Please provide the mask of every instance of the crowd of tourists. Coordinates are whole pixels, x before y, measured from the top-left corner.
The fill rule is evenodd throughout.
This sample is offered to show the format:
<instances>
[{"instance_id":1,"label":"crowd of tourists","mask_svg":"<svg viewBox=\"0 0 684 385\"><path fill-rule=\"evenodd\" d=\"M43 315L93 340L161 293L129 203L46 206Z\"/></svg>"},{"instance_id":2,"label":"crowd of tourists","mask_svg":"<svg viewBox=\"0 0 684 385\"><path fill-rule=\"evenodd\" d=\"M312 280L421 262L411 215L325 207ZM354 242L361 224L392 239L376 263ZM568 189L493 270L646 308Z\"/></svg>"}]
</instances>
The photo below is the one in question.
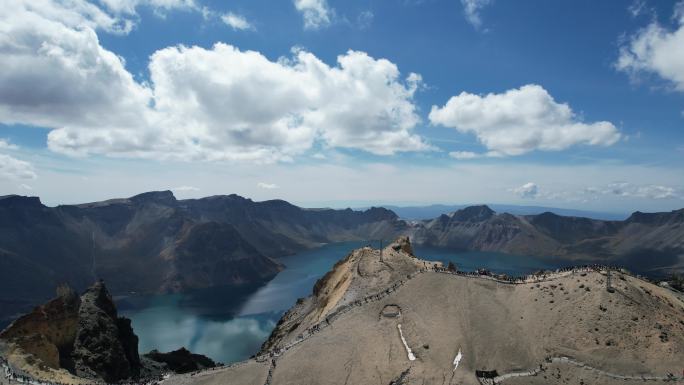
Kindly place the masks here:
<instances>
[{"instance_id":1,"label":"crowd of tourists","mask_svg":"<svg viewBox=\"0 0 684 385\"><path fill-rule=\"evenodd\" d=\"M559 268L554 270L542 270L531 274L519 276L513 276L505 274L496 274L486 269L479 269L467 272L456 269L453 264L449 264L447 267L434 265L432 271L468 277L487 278L503 283L518 284L531 283L543 281L572 273L581 273L607 271L626 273L624 270L618 267L609 265L593 264Z\"/></svg>"}]
</instances>

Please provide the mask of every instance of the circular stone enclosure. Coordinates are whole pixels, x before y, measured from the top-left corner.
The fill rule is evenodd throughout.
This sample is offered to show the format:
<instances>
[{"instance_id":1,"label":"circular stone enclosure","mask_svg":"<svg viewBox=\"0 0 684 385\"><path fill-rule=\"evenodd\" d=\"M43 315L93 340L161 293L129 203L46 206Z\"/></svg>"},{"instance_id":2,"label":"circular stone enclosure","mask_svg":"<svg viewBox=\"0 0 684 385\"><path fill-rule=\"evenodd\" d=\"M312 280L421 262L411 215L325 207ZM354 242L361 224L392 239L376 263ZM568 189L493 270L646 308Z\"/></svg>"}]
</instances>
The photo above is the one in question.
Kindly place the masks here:
<instances>
[{"instance_id":1,"label":"circular stone enclosure","mask_svg":"<svg viewBox=\"0 0 684 385\"><path fill-rule=\"evenodd\" d=\"M390 304L384 307L381 312L381 317L386 318L399 318L401 315L401 309L398 305Z\"/></svg>"}]
</instances>

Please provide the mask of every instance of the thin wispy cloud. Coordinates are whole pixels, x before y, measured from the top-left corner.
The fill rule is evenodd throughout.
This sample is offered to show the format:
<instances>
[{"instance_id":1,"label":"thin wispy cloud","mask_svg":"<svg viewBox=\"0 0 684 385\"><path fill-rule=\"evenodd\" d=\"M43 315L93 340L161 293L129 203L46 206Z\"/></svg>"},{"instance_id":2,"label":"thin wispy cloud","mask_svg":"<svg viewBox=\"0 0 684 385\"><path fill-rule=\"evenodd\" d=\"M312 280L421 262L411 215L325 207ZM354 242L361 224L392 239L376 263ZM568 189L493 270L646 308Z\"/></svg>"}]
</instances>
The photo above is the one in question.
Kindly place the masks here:
<instances>
[{"instance_id":1,"label":"thin wispy cloud","mask_svg":"<svg viewBox=\"0 0 684 385\"><path fill-rule=\"evenodd\" d=\"M222 15L221 19L225 24L229 26L234 30L238 30L242 31L249 30L255 30L255 28L244 16L230 12L229 13Z\"/></svg>"},{"instance_id":2,"label":"thin wispy cloud","mask_svg":"<svg viewBox=\"0 0 684 385\"><path fill-rule=\"evenodd\" d=\"M270 190L277 189L280 187L276 184L271 183L259 182L258 184L257 182L257 187L264 189Z\"/></svg>"},{"instance_id":3,"label":"thin wispy cloud","mask_svg":"<svg viewBox=\"0 0 684 385\"><path fill-rule=\"evenodd\" d=\"M466 19L476 30L480 30L482 26L482 22L481 11L486 7L490 5L494 0L460 0L463 8L464 15Z\"/></svg>"},{"instance_id":4,"label":"thin wispy cloud","mask_svg":"<svg viewBox=\"0 0 684 385\"><path fill-rule=\"evenodd\" d=\"M315 30L325 27L331 24L332 18L335 11L328 5L327 0L294 0L294 5L297 11L301 13L304 23L304 29Z\"/></svg>"},{"instance_id":5,"label":"thin wispy cloud","mask_svg":"<svg viewBox=\"0 0 684 385\"><path fill-rule=\"evenodd\" d=\"M200 191L200 189L196 187L192 186L182 185L184 186L180 186L172 188L171 190L175 192L193 192Z\"/></svg>"}]
</instances>

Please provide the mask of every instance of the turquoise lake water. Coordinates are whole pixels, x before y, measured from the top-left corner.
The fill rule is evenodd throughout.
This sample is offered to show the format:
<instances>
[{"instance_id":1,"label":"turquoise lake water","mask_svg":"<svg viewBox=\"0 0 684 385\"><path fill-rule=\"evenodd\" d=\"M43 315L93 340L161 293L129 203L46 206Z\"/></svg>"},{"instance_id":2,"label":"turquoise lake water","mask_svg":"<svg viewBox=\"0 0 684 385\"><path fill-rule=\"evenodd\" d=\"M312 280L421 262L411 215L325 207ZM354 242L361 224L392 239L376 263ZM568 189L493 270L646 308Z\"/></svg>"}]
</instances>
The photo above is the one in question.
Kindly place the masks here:
<instances>
[{"instance_id":1,"label":"turquoise lake water","mask_svg":"<svg viewBox=\"0 0 684 385\"><path fill-rule=\"evenodd\" d=\"M228 287L194 291L189 293L133 297L118 300L119 314L132 319L134 331L140 337L139 350L144 353L154 349L162 351L174 350L183 346L194 352L206 355L219 362L228 363L244 360L253 355L267 338L282 314L294 304L298 298L311 294L314 283L338 261L354 249L368 244L368 242L346 242L332 244L280 259L287 268L262 287ZM561 262L553 260L486 252L455 252L443 249L416 246L415 254L426 260L453 261L462 271L471 271L482 267L495 272L516 275L529 273L541 269L549 269L565 266Z\"/></svg>"}]
</instances>

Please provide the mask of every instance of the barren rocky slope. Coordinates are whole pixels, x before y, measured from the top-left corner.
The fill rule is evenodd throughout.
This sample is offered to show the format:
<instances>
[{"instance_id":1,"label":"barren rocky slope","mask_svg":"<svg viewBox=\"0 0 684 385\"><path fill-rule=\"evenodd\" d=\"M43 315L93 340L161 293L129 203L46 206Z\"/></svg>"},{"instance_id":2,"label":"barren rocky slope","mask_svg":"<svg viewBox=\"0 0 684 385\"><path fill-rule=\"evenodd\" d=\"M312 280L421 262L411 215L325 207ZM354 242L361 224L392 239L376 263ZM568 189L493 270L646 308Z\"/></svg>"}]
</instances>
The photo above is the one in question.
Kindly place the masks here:
<instances>
[{"instance_id":1,"label":"barren rocky slope","mask_svg":"<svg viewBox=\"0 0 684 385\"><path fill-rule=\"evenodd\" d=\"M408 242L402 240L381 252L367 248L354 251L318 283L312 296L302 301L287 313L257 359L216 371L200 373L192 376L174 376L163 382L167 385L184 384L464 384L488 383L487 376L497 376L497 382L516 384L600 384L641 382L650 376L682 383L681 373L684 360L684 304L681 297L669 290L620 272L612 272L613 291L606 290L607 271L575 270L550 274L515 284L485 276L458 275L432 271L431 264L411 256Z\"/></svg>"}]
</instances>

